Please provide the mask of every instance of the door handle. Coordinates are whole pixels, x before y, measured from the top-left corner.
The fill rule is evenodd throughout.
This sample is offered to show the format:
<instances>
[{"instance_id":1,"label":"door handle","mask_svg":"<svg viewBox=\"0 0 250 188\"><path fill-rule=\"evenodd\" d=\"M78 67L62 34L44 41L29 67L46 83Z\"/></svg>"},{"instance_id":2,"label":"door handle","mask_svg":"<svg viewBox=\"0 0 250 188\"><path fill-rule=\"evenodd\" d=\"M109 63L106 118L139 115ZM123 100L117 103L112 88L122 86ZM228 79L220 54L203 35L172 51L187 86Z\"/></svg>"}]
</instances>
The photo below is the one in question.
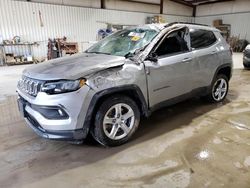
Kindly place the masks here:
<instances>
[{"instance_id":1,"label":"door handle","mask_svg":"<svg viewBox=\"0 0 250 188\"><path fill-rule=\"evenodd\" d=\"M192 58L185 58L181 61L184 63L188 62L192 60Z\"/></svg>"}]
</instances>

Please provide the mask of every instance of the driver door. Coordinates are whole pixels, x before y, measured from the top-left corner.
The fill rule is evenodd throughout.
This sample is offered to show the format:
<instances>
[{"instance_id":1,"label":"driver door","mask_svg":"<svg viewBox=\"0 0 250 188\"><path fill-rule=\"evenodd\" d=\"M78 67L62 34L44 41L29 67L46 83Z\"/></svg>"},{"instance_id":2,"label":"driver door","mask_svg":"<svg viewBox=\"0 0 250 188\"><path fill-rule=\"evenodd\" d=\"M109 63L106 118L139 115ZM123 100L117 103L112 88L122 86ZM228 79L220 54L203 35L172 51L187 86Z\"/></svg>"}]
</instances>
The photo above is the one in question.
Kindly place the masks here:
<instances>
[{"instance_id":1,"label":"driver door","mask_svg":"<svg viewBox=\"0 0 250 188\"><path fill-rule=\"evenodd\" d=\"M164 101L167 101L171 99L176 99L180 98L191 91L193 89L192 80L192 75L193 55L190 49L190 41L189 28L185 27L167 33L156 45L151 52L157 59L148 58L144 61L147 77L148 84L149 102L150 107L155 107Z\"/></svg>"}]
</instances>

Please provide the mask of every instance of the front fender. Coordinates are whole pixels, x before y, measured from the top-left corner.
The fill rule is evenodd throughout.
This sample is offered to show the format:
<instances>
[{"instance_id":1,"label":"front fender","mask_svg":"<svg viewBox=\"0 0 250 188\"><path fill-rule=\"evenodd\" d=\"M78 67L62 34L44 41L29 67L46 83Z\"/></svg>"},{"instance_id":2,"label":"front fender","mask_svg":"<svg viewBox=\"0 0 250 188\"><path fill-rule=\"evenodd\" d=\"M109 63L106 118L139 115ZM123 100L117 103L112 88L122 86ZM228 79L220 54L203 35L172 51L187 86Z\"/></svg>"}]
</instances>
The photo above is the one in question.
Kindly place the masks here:
<instances>
[{"instance_id":1,"label":"front fender","mask_svg":"<svg viewBox=\"0 0 250 188\"><path fill-rule=\"evenodd\" d=\"M138 106L142 114L147 117L151 114L150 113L147 103L143 94L139 87L135 85L125 85L123 86L113 87L100 91L93 96L88 108L85 118L83 129L85 129L89 130L91 126L91 125L94 121L94 115L98 109L98 107L106 97L113 96L111 95L118 94L127 95L133 99L134 99Z\"/></svg>"}]
</instances>

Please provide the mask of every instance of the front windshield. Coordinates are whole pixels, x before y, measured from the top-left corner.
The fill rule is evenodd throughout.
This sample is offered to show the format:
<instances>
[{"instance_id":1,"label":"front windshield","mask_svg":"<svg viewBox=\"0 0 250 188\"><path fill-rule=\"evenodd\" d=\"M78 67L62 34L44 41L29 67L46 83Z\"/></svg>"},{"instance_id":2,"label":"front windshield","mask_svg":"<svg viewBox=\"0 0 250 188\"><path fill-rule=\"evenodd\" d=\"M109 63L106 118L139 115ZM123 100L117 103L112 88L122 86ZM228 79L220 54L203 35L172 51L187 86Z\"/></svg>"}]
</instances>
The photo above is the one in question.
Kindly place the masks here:
<instances>
[{"instance_id":1,"label":"front windshield","mask_svg":"<svg viewBox=\"0 0 250 188\"><path fill-rule=\"evenodd\" d=\"M151 42L151 41L159 32L158 30L147 27L139 27L135 28L128 28L117 32L107 37L99 42L95 44L86 51L88 53L97 53L113 55L120 56L126 56L133 53L138 49L141 49Z\"/></svg>"}]
</instances>

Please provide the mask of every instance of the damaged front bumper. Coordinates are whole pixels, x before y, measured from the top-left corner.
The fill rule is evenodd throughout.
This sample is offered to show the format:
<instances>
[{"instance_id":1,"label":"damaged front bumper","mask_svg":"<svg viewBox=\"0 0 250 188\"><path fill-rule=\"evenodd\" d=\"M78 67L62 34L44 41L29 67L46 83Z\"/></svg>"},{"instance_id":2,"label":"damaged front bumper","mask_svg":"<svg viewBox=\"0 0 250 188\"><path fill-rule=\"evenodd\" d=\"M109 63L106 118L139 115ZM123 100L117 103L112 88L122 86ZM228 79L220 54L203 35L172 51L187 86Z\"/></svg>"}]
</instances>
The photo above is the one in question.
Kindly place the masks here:
<instances>
[{"instance_id":1,"label":"damaged front bumper","mask_svg":"<svg viewBox=\"0 0 250 188\"><path fill-rule=\"evenodd\" d=\"M88 126L86 129L84 126L85 117L86 115L91 97L89 91L89 87L83 87L76 91L57 95L49 95L45 93L41 92L35 97L30 96L21 90L17 90L19 95L18 102L19 110L21 114L24 118L27 124L41 137L49 139L71 141L82 140L87 137L88 131Z\"/></svg>"},{"instance_id":2,"label":"damaged front bumper","mask_svg":"<svg viewBox=\"0 0 250 188\"><path fill-rule=\"evenodd\" d=\"M30 104L29 104L21 98L19 98L18 101L19 110L20 112L23 116L28 126L33 129L34 132L38 135L44 138L56 140L72 141L77 140L83 140L87 135L87 131L84 131L84 129L70 130L60 130L62 131L56 130L57 131L49 130L45 130L31 114L30 115L31 109Z\"/></svg>"}]
</instances>

